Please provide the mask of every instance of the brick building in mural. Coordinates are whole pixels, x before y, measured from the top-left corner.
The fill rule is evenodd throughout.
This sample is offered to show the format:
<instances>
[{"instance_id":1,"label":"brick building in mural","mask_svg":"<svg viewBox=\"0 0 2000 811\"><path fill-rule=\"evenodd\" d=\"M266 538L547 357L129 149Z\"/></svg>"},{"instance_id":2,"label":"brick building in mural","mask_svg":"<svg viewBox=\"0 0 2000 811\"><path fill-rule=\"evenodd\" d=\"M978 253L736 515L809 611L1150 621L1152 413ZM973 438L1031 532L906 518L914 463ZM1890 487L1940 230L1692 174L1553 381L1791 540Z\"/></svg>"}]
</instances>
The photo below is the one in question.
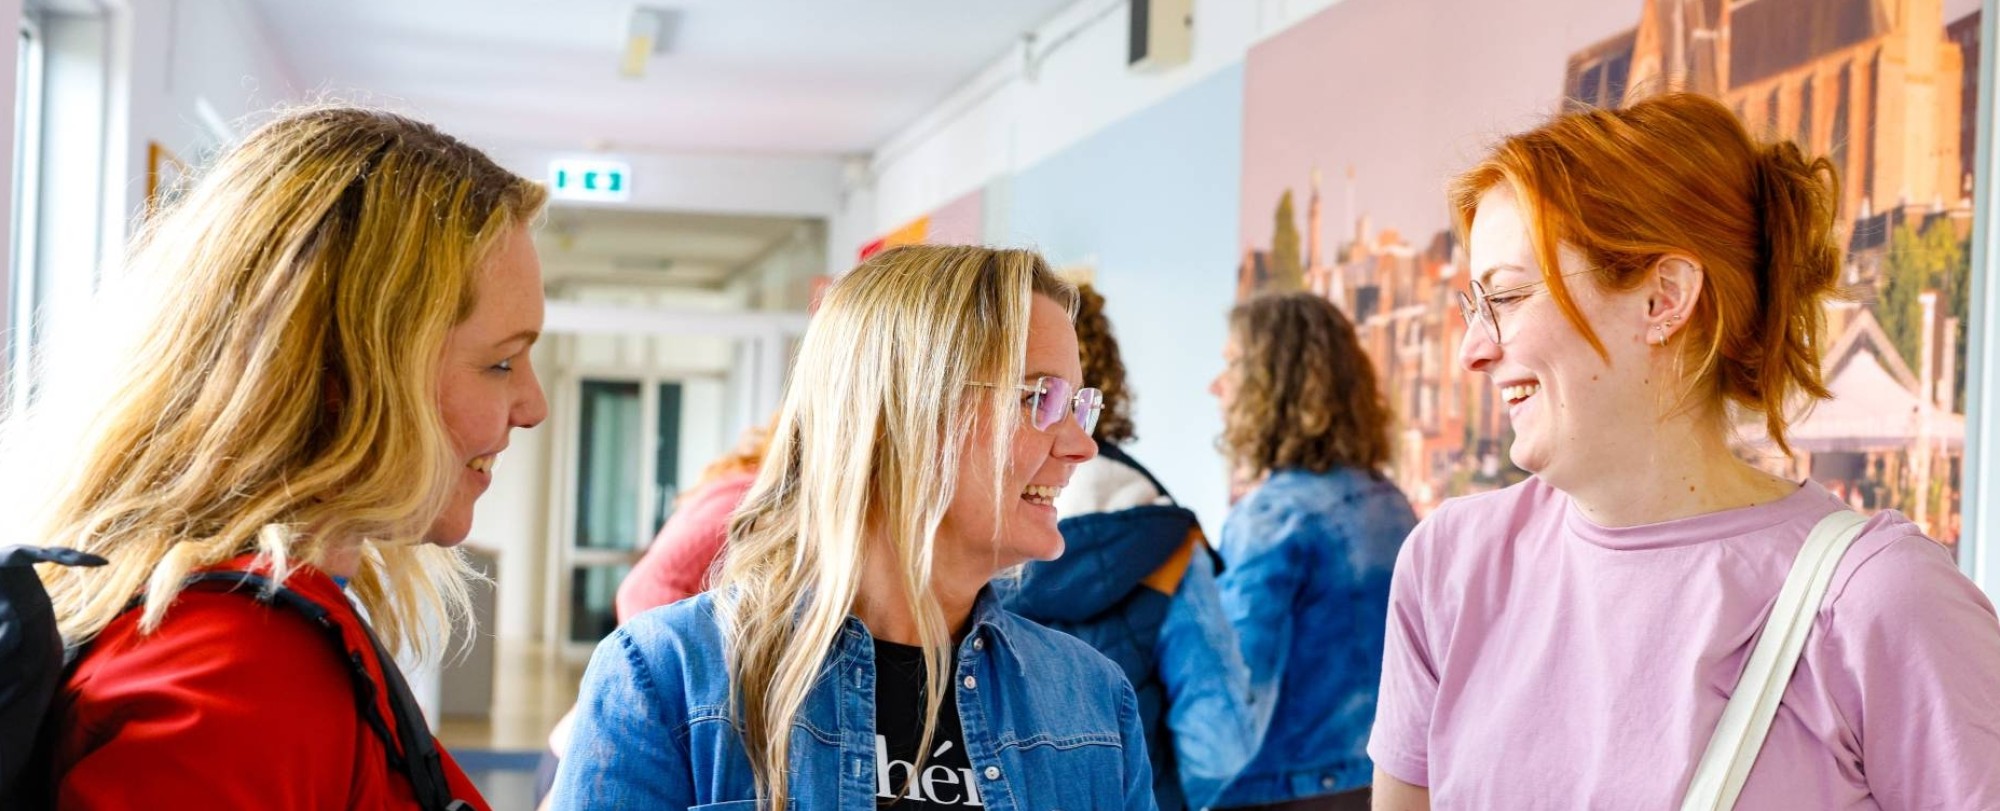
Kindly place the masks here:
<instances>
[{"instance_id":1,"label":"brick building in mural","mask_svg":"<svg viewBox=\"0 0 2000 811\"><path fill-rule=\"evenodd\" d=\"M1366 214L1357 214L1352 192L1355 170L1348 169L1345 210L1354 218L1337 249L1328 249L1320 172L1312 173L1306 207L1302 250L1248 251L1238 271L1239 298L1261 291L1286 289L1286 278L1297 278L1302 288L1330 299L1355 321L1359 338L1371 356L1397 422L1391 473L1422 514L1447 497L1497 488L1524 476L1504 461L1508 427L1497 396L1483 376L1467 373L1457 364L1457 350L1466 328L1457 312L1455 294L1467 285L1457 241L1449 231L1438 231L1419 247L1393 229L1375 229ZM1286 255L1298 256L1301 266L1295 275L1278 266ZM1287 238L1282 200L1273 242Z\"/></svg>"}]
</instances>

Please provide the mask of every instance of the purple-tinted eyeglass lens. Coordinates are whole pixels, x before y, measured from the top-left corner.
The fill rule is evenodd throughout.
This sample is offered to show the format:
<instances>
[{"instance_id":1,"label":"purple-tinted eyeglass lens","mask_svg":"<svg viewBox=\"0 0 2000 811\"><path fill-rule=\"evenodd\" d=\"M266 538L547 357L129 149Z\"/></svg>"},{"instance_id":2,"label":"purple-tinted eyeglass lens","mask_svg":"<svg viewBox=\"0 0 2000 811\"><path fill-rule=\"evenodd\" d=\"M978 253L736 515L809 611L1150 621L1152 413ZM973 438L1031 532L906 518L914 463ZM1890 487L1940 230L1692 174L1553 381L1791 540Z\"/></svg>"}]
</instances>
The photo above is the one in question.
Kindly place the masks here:
<instances>
[{"instance_id":1,"label":"purple-tinted eyeglass lens","mask_svg":"<svg viewBox=\"0 0 2000 811\"><path fill-rule=\"evenodd\" d=\"M1100 390L1093 388L1086 388L1078 391L1075 410L1075 416L1084 433L1094 435L1094 429L1099 419L1103 404L1103 397Z\"/></svg>"},{"instance_id":2,"label":"purple-tinted eyeglass lens","mask_svg":"<svg viewBox=\"0 0 2000 811\"><path fill-rule=\"evenodd\" d=\"M1038 381L1041 392L1035 397L1034 424L1040 430L1047 430L1061 419L1073 395L1072 385L1062 378L1044 377Z\"/></svg>"},{"instance_id":3,"label":"purple-tinted eyeglass lens","mask_svg":"<svg viewBox=\"0 0 2000 811\"><path fill-rule=\"evenodd\" d=\"M1048 431L1065 416L1065 411L1069 411L1086 434L1093 432L1102 408L1102 393L1094 388L1073 389L1070 383L1062 378L1045 377L1038 380L1038 393L1033 395L1034 426L1039 430Z\"/></svg>"}]
</instances>

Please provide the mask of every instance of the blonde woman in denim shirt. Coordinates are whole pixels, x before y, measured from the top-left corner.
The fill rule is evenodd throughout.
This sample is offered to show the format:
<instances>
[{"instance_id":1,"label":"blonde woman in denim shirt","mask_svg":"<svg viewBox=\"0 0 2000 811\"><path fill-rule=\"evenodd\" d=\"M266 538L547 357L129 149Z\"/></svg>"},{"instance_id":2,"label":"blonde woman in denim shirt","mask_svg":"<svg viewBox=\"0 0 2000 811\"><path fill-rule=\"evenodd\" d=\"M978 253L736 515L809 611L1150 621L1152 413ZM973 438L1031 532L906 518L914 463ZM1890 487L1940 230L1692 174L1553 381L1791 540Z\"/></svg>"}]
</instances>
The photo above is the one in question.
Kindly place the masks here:
<instances>
[{"instance_id":1,"label":"blonde woman in denim shirt","mask_svg":"<svg viewBox=\"0 0 2000 811\"><path fill-rule=\"evenodd\" d=\"M999 571L1063 552L1053 501L1077 465L1095 455L1090 433L1099 405L1097 391L1082 388L1071 290L1032 252L918 245L882 252L832 285L803 342L767 462L733 521L723 573L714 591L637 616L600 645L582 684L575 731L557 777L554 807L797 811L962 808L1026 811L1153 808L1152 781L1134 692L1113 664L1081 642L1000 609L987 584Z\"/></svg>"},{"instance_id":2,"label":"blonde woman in denim shirt","mask_svg":"<svg viewBox=\"0 0 2000 811\"><path fill-rule=\"evenodd\" d=\"M1136 439L1122 354L1105 311L1105 300L1089 285L1080 285L1076 324L1085 379L1102 390L1103 409L1094 434L1099 456L1080 466L1056 504L1067 549L1061 559L1027 564L1019 579L996 582L1004 606L1031 620L1079 637L1119 664L1138 694L1160 811L1206 808L1250 758L1246 674L1234 631L1223 610L1216 580L1217 563L1193 512L1175 502L1161 482L1119 446Z\"/></svg>"},{"instance_id":3,"label":"blonde woman in denim shirt","mask_svg":"<svg viewBox=\"0 0 2000 811\"><path fill-rule=\"evenodd\" d=\"M1231 508L1218 548L1227 566L1219 580L1224 605L1237 631L1251 679L1251 720L1260 742L1247 767L1221 792L1216 807L1309 810L1367 809L1373 769L1365 750L1374 715L1390 583L1397 552L1417 520L1404 494L1379 472L1389 459L1389 413L1371 365L1348 319L1323 297L1294 292L1253 298L1232 310L1225 356L1227 367L1210 387L1224 409L1223 448L1237 474L1256 484Z\"/></svg>"}]
</instances>

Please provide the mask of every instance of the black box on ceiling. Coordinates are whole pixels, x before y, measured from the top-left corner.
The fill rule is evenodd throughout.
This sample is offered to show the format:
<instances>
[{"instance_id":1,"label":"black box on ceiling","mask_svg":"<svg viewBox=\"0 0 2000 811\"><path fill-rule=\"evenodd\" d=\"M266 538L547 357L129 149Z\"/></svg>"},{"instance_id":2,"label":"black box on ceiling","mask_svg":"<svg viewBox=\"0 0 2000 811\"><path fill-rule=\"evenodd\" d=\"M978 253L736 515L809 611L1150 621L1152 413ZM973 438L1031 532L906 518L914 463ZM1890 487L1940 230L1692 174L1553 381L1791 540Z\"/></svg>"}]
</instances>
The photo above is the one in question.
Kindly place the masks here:
<instances>
[{"instance_id":1,"label":"black box on ceiling","mask_svg":"<svg viewBox=\"0 0 2000 811\"><path fill-rule=\"evenodd\" d=\"M1187 63L1192 56L1193 21L1193 0L1130 0L1130 13L1128 66L1134 70L1153 71L1175 67Z\"/></svg>"}]
</instances>

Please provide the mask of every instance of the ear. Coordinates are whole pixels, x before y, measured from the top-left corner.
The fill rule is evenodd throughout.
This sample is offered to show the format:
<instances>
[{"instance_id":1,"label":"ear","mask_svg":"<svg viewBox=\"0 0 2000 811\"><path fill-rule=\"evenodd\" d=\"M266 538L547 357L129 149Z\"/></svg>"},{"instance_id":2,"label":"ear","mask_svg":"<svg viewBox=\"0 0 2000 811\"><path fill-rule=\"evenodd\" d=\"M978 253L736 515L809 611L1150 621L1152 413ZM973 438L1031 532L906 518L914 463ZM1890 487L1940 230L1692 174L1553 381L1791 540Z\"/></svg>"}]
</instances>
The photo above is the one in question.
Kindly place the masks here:
<instances>
[{"instance_id":1,"label":"ear","mask_svg":"<svg viewBox=\"0 0 2000 811\"><path fill-rule=\"evenodd\" d=\"M1705 283L1705 273L1700 264L1690 256L1673 254L1656 261L1652 271L1653 278L1649 289L1645 327L1648 343L1669 343L1688 323Z\"/></svg>"}]
</instances>

